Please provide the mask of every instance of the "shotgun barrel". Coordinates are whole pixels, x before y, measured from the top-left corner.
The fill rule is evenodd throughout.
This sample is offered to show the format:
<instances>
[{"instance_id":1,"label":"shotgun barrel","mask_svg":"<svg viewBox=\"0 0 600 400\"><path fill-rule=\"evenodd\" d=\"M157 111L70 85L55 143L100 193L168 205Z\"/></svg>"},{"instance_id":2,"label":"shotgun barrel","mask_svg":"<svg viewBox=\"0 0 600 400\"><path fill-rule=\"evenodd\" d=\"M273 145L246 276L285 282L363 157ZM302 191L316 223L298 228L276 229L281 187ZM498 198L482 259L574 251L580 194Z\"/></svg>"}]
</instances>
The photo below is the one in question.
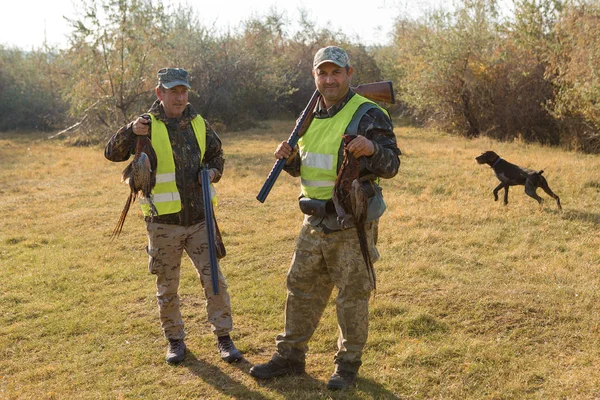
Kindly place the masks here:
<instances>
[{"instance_id":1,"label":"shotgun barrel","mask_svg":"<svg viewBox=\"0 0 600 400\"><path fill-rule=\"evenodd\" d=\"M212 286L213 294L218 295L219 293L219 282L218 265L216 251L216 241L212 203L210 185L210 175L208 169L203 165L201 169L201 180L204 208L205 224L207 233L211 280Z\"/></svg>"},{"instance_id":2,"label":"shotgun barrel","mask_svg":"<svg viewBox=\"0 0 600 400\"><path fill-rule=\"evenodd\" d=\"M395 102L392 81L382 81L379 82L364 84L352 88L353 91L373 101L384 102L392 104ZM302 112L294 128L287 141L290 147L294 148L300 138L307 130L314 116L313 112L320 97L318 90L315 90L305 109ZM263 204L265 200L286 163L287 159L278 159L271 170L266 180L256 198Z\"/></svg>"},{"instance_id":3,"label":"shotgun barrel","mask_svg":"<svg viewBox=\"0 0 600 400\"><path fill-rule=\"evenodd\" d=\"M287 143L293 148L295 147L300 136L305 132L312 121L314 108L315 108L320 97L318 90L315 90L307 106L302 112L300 117L297 122L295 127L288 139ZM283 168L287 160L288 159L278 159L274 165L257 197L257 198L263 204Z\"/></svg>"}]
</instances>

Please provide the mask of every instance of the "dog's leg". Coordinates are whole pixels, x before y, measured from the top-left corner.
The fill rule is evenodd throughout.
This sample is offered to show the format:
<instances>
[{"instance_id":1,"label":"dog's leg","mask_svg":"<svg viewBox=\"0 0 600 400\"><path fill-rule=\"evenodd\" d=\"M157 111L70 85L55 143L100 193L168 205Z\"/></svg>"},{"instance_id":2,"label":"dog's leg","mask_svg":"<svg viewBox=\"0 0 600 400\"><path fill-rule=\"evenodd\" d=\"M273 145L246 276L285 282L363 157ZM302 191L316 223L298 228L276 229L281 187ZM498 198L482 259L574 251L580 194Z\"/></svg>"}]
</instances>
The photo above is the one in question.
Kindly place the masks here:
<instances>
[{"instance_id":1,"label":"dog's leg","mask_svg":"<svg viewBox=\"0 0 600 400\"><path fill-rule=\"evenodd\" d=\"M504 198L504 205L507 205L508 203L508 198L509 186L507 183L505 187Z\"/></svg>"},{"instance_id":2,"label":"dog's leg","mask_svg":"<svg viewBox=\"0 0 600 400\"><path fill-rule=\"evenodd\" d=\"M529 196L539 202L540 207L543 203L543 199L537 195L536 191L536 187L530 179L527 179L526 183L525 184L525 193Z\"/></svg>"},{"instance_id":3,"label":"dog's leg","mask_svg":"<svg viewBox=\"0 0 600 400\"><path fill-rule=\"evenodd\" d=\"M555 199L559 210L563 210L562 209L559 196L552 192L552 190L550 189L546 180L544 177L540 176L541 179L539 183L539 187L543 189L545 193Z\"/></svg>"},{"instance_id":4,"label":"dog's leg","mask_svg":"<svg viewBox=\"0 0 600 400\"><path fill-rule=\"evenodd\" d=\"M502 181L493 191L494 199L496 201L498 201L498 191L504 187L505 187L505 185Z\"/></svg>"}]
</instances>

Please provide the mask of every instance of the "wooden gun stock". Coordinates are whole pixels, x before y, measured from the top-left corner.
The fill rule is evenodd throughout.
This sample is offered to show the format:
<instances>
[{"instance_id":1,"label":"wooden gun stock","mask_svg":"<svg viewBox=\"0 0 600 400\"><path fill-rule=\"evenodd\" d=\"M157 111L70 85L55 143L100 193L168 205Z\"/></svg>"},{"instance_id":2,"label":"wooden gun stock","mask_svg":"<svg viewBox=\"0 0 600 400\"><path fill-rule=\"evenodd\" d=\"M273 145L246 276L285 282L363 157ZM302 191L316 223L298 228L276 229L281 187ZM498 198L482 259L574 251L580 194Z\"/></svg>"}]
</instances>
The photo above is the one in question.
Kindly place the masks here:
<instances>
[{"instance_id":1,"label":"wooden gun stock","mask_svg":"<svg viewBox=\"0 0 600 400\"><path fill-rule=\"evenodd\" d=\"M395 101L392 83L391 81L382 81L379 82L364 84L352 88L352 90L370 100L393 104ZM320 98L320 93L315 91L306 107L303 111L294 128L287 142L292 148L296 146L298 140L307 130L314 116L313 112ZM257 200L263 203L268 195L285 164L287 159L278 159L274 165L260 191L257 196Z\"/></svg>"},{"instance_id":2,"label":"wooden gun stock","mask_svg":"<svg viewBox=\"0 0 600 400\"><path fill-rule=\"evenodd\" d=\"M391 104L395 104L395 98L391 81L382 81L379 82L364 84L352 88L353 91L373 101L378 102L383 102Z\"/></svg>"}]
</instances>

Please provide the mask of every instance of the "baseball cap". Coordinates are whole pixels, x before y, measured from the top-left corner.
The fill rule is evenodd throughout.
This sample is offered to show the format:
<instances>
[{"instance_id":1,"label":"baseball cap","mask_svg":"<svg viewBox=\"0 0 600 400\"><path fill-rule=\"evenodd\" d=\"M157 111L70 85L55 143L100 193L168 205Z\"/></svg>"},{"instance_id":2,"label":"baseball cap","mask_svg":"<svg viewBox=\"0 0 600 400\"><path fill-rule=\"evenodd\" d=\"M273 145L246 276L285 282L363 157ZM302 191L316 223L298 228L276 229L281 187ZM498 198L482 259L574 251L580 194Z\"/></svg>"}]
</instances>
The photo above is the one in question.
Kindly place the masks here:
<instances>
[{"instance_id":1,"label":"baseball cap","mask_svg":"<svg viewBox=\"0 0 600 400\"><path fill-rule=\"evenodd\" d=\"M188 73L185 69L179 68L163 68L158 71L158 83L168 90L176 86L181 85L186 86L188 89L191 88L188 81Z\"/></svg>"},{"instance_id":2,"label":"baseball cap","mask_svg":"<svg viewBox=\"0 0 600 400\"><path fill-rule=\"evenodd\" d=\"M335 46L329 46L320 49L315 53L313 64L313 69L317 68L322 64L328 62L334 63L340 67L345 67L349 66L349 58L345 50L339 47Z\"/></svg>"}]
</instances>

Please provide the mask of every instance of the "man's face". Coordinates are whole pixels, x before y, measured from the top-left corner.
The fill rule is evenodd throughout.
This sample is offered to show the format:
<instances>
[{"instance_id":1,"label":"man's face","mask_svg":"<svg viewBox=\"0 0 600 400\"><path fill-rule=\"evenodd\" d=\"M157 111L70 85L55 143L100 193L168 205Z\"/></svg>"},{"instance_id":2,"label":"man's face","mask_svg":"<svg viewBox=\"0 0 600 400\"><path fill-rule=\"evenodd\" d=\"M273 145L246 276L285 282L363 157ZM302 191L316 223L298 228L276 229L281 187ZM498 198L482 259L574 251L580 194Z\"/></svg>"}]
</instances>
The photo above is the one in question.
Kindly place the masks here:
<instances>
[{"instance_id":1,"label":"man's face","mask_svg":"<svg viewBox=\"0 0 600 400\"><path fill-rule=\"evenodd\" d=\"M156 89L157 96L162 103L166 116L170 118L177 118L181 117L188 103L188 88L182 85L178 85L170 89L166 89L162 86Z\"/></svg>"},{"instance_id":2,"label":"man's face","mask_svg":"<svg viewBox=\"0 0 600 400\"><path fill-rule=\"evenodd\" d=\"M340 67L333 63L324 63L312 71L315 81L315 85L323 97L326 107L328 108L334 105L346 95L349 89L354 68L350 67L347 72L345 67Z\"/></svg>"}]
</instances>

